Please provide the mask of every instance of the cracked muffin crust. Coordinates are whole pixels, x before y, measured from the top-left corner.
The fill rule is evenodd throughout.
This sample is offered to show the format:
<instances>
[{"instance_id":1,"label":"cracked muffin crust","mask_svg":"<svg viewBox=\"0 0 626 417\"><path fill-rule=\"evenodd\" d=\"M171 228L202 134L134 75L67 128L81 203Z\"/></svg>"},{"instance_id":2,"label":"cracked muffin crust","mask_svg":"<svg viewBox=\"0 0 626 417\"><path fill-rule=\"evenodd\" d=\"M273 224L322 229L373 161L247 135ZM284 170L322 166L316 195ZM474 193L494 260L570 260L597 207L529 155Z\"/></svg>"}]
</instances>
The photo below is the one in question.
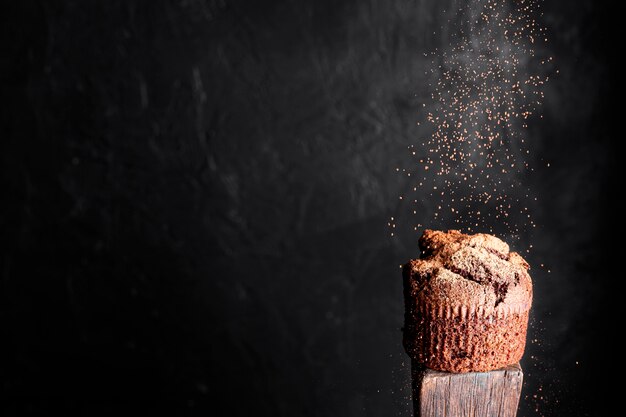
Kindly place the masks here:
<instances>
[{"instance_id":1,"label":"cracked muffin crust","mask_svg":"<svg viewBox=\"0 0 626 417\"><path fill-rule=\"evenodd\" d=\"M405 311L405 321L403 344L408 354L422 365L435 370L453 372L490 371L516 362L521 359L525 345L528 317L532 299L532 281L527 271L529 266L519 254L509 251L508 245L496 237L486 234L467 235L455 230L446 232L426 230L418 242L422 253L420 259L409 261L403 268Z\"/></svg>"}]
</instances>

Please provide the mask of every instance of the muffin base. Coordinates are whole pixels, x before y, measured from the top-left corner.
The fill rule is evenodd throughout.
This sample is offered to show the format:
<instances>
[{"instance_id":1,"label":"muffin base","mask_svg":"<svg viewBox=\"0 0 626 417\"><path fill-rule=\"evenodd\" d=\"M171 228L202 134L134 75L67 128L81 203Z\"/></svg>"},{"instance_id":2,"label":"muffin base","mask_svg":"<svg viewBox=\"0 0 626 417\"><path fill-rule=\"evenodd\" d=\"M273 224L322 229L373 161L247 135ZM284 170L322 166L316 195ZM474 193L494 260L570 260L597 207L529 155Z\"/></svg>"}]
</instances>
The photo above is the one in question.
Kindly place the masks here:
<instances>
[{"instance_id":1,"label":"muffin base","mask_svg":"<svg viewBox=\"0 0 626 417\"><path fill-rule=\"evenodd\" d=\"M433 316L422 314L413 318L405 328L403 344L410 357L427 368L442 371L459 373L468 372L484 372L500 368L517 362L521 359L525 347L528 318L528 311L499 315L486 316L476 315L467 316L446 314Z\"/></svg>"}]
</instances>

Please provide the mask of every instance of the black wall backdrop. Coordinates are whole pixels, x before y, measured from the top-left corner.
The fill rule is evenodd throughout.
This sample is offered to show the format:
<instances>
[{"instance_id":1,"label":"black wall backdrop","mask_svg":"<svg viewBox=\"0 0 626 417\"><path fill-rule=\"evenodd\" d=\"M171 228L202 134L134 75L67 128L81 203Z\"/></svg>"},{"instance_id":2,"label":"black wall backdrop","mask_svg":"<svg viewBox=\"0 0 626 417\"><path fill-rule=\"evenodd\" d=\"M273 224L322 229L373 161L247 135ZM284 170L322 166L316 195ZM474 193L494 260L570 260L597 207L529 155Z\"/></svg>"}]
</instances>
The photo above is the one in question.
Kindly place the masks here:
<instances>
[{"instance_id":1,"label":"black wall backdrop","mask_svg":"<svg viewBox=\"0 0 626 417\"><path fill-rule=\"evenodd\" d=\"M444 10L452 0L245 1L241 0L73 1L4 1L2 7L2 168L3 178L1 275L2 415L49 414L54 410L77 415L138 414L264 416L410 416L409 365L400 343L403 309L399 264L418 255L417 236L409 233L391 239L386 223L391 215L403 219L398 197L407 184L394 168L406 162L406 145L418 143L417 114L428 93L422 77L431 60L423 55L443 45ZM601 389L606 357L600 309L608 295L610 253L603 240L618 208L610 206L610 179L615 175L614 119L608 99L614 85L611 11L594 1L545 0L539 22L548 28L549 48L561 73L548 84L542 119L533 118L529 131L535 173L531 185L539 199L533 213L539 227L515 248L523 252L529 246L536 297L524 365L526 376L520 416L596 415L598 408L591 402ZM410 227L400 219L397 229Z\"/></svg>"}]
</instances>

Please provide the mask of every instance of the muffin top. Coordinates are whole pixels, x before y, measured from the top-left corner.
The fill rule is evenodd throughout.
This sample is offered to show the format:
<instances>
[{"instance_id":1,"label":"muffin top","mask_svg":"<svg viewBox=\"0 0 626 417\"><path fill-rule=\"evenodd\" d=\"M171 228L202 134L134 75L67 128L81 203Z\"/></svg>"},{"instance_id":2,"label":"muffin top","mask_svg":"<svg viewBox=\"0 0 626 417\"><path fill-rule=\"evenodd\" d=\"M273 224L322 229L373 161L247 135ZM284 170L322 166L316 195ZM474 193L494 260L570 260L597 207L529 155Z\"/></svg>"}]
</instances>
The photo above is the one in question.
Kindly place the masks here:
<instances>
[{"instance_id":1,"label":"muffin top","mask_svg":"<svg viewBox=\"0 0 626 417\"><path fill-rule=\"evenodd\" d=\"M455 308L467 307L471 310L478 310L486 314L525 311L529 310L532 299L532 283L528 272L529 266L523 258L515 252L510 252L507 244L494 236L480 233L472 235L464 234L457 230L441 231L426 230L419 240L419 246L422 252L420 259L412 260L404 266L405 284L416 303Z\"/></svg>"}]
</instances>

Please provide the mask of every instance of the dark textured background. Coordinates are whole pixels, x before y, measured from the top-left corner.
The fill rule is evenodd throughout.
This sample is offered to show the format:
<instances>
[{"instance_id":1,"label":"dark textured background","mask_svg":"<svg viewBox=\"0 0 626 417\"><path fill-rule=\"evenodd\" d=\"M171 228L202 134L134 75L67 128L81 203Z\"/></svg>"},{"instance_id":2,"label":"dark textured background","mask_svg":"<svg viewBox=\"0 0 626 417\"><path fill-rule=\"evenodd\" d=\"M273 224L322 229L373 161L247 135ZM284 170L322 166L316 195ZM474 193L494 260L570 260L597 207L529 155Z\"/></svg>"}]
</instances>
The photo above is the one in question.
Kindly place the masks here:
<instances>
[{"instance_id":1,"label":"dark textured background","mask_svg":"<svg viewBox=\"0 0 626 417\"><path fill-rule=\"evenodd\" d=\"M1 367L3 415L48 414L54 409L70 415L111 416L133 411L138 414L264 416L410 416L409 369L401 346L402 300L399 264L417 255L416 236L408 233L392 239L385 224L391 215L399 218L397 229L410 230L397 197L407 185L394 168L406 162L406 145L417 142L417 111L428 95L422 76L430 63L423 55L444 43L440 29L449 0L281 1L208 0L138 1L67 1L4 1L1 6L2 78L1 148L3 193L1 208ZM615 118L609 98L615 87L612 11L593 1L546 0L541 23L549 28L550 48L561 74L549 83L543 119L533 119L530 130L536 174L529 180L540 200L534 212L539 228L516 249L534 248L529 256L535 285L535 302L528 348L523 363L527 375L520 416L596 415L592 399L603 389L606 360L600 307L606 305L609 264L603 230L621 223L620 208L609 205L611 178L615 178Z\"/></svg>"}]
</instances>

